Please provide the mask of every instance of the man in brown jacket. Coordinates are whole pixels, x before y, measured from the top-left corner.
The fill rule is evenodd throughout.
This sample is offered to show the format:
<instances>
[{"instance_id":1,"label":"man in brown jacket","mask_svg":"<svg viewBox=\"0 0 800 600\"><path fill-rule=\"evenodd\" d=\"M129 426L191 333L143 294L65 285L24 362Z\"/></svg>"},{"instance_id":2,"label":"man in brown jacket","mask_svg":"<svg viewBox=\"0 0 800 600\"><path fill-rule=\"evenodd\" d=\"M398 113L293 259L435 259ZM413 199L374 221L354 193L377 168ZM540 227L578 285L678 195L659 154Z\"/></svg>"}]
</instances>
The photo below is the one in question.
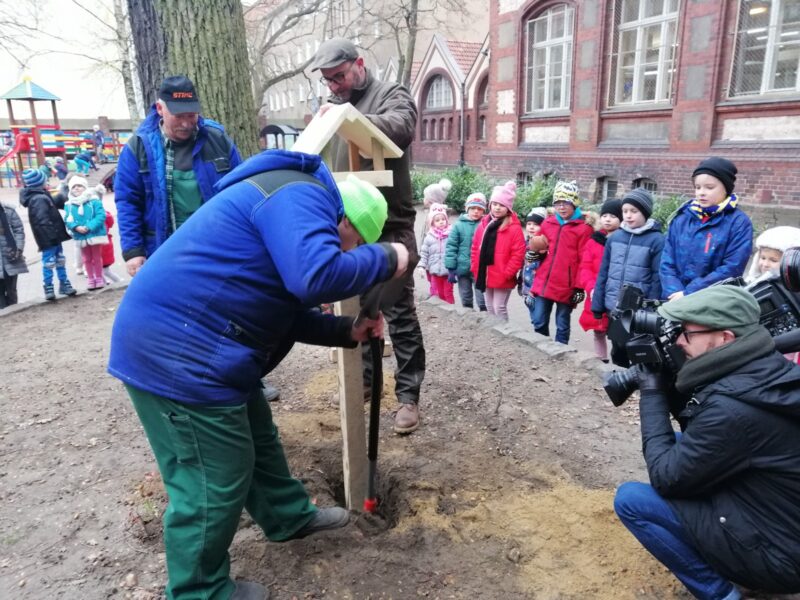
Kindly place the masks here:
<instances>
[{"instance_id":1,"label":"man in brown jacket","mask_svg":"<svg viewBox=\"0 0 800 600\"><path fill-rule=\"evenodd\" d=\"M393 172L393 187L379 189L388 202L388 217L379 242L398 242L404 244L412 255L418 254L414 232L415 210L412 205L412 192L408 151L415 134L417 108L409 91L399 84L377 81L367 69L353 42L342 38L334 38L321 44L311 65L312 71L319 70L331 93L329 100L331 104L351 103L398 146L404 153L400 159L386 159L386 168ZM425 371L425 348L414 302L413 279L409 279L404 295L391 310L386 310L385 314L397 361L396 380L396 395L401 407L395 416L394 429L397 433L406 434L416 430L419 424L419 394ZM345 143L338 139L334 142L332 171L349 171L348 149ZM371 364L365 351L364 368L365 390L370 390ZM361 170L372 170L372 161L362 158ZM321 114L325 112L330 105L320 107Z\"/></svg>"}]
</instances>

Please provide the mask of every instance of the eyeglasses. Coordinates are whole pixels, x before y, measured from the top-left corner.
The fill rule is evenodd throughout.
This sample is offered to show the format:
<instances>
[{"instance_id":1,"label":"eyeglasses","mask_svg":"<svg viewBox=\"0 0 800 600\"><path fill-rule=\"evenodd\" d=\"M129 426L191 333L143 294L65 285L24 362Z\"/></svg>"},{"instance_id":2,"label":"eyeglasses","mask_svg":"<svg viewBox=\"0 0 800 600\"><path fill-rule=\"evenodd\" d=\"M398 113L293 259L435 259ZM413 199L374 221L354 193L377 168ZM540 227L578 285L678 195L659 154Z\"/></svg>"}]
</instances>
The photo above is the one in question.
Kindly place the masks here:
<instances>
[{"instance_id":1,"label":"eyeglasses","mask_svg":"<svg viewBox=\"0 0 800 600\"><path fill-rule=\"evenodd\" d=\"M352 61L349 66L344 70L329 77L324 76L320 77L320 82L325 85L329 86L333 84L341 85L344 81L347 75L351 70L354 63Z\"/></svg>"},{"instance_id":2,"label":"eyeglasses","mask_svg":"<svg viewBox=\"0 0 800 600\"><path fill-rule=\"evenodd\" d=\"M690 335L699 334L714 332L718 330L711 329L693 330L689 330L683 329L681 333L682 333L687 343L691 343Z\"/></svg>"}]
</instances>

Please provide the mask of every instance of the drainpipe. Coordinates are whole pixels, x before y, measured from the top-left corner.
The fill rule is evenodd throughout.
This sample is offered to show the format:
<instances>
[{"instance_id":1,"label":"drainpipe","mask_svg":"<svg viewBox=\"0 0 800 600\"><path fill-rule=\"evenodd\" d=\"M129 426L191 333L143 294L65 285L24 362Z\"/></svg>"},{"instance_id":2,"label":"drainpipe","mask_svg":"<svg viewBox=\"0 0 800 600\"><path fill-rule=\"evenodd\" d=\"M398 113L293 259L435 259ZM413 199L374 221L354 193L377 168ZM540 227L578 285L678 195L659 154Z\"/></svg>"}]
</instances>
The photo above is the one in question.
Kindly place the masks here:
<instances>
[{"instance_id":1,"label":"drainpipe","mask_svg":"<svg viewBox=\"0 0 800 600\"><path fill-rule=\"evenodd\" d=\"M465 129L466 125L465 120L465 106L466 102L465 95L465 81L462 79L461 86L461 100L462 98L461 107L460 130L460 153L459 166L461 167L465 166Z\"/></svg>"}]
</instances>

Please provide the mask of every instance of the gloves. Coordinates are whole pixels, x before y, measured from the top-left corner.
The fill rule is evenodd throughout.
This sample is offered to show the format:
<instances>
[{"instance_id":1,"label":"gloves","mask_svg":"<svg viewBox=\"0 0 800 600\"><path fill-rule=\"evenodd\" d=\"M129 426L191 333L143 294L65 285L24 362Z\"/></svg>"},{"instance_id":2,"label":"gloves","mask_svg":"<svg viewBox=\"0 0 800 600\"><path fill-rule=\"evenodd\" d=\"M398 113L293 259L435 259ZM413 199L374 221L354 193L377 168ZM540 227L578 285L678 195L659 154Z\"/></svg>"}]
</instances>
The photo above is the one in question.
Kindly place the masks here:
<instances>
[{"instance_id":1,"label":"gloves","mask_svg":"<svg viewBox=\"0 0 800 600\"><path fill-rule=\"evenodd\" d=\"M525 296L524 295L523 301L525 305L529 308L532 308L534 305L534 296L533 296L529 294Z\"/></svg>"},{"instance_id":2,"label":"gloves","mask_svg":"<svg viewBox=\"0 0 800 600\"><path fill-rule=\"evenodd\" d=\"M670 382L662 371L653 365L644 364L640 364L636 367L637 373L637 378L639 385L640 392L651 391L658 391L665 392L670 386Z\"/></svg>"},{"instance_id":3,"label":"gloves","mask_svg":"<svg viewBox=\"0 0 800 600\"><path fill-rule=\"evenodd\" d=\"M603 318L604 314L605 313L597 312L592 312L593 316L595 319L600 320Z\"/></svg>"},{"instance_id":4,"label":"gloves","mask_svg":"<svg viewBox=\"0 0 800 600\"><path fill-rule=\"evenodd\" d=\"M448 282L452 284L458 283L457 282L458 278L456 269L448 269Z\"/></svg>"},{"instance_id":5,"label":"gloves","mask_svg":"<svg viewBox=\"0 0 800 600\"><path fill-rule=\"evenodd\" d=\"M575 307L582 302L585 298L585 292L581 289L573 289L572 295L570 299L570 304Z\"/></svg>"}]
</instances>

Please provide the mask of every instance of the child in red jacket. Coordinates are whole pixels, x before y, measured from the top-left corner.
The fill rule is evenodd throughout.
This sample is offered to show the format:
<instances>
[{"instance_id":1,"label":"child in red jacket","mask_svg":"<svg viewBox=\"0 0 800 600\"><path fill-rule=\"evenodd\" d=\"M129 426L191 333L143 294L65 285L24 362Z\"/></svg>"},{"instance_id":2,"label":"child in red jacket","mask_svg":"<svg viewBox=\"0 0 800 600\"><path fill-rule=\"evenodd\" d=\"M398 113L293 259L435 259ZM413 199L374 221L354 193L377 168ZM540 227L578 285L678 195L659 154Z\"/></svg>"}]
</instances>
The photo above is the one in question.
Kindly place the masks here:
<instances>
[{"instance_id":1,"label":"child in red jacket","mask_svg":"<svg viewBox=\"0 0 800 600\"><path fill-rule=\"evenodd\" d=\"M513 209L513 204L516 197L516 185L514 181L510 181L505 184L494 188L490 200L490 212L481 222L476 229L471 248L471 269L476 282L476 288L484 292L487 311L503 319L508 320L507 304L512 290L516 287L517 273L523 266L525 250L525 242L522 227Z\"/></svg>"},{"instance_id":2,"label":"child in red jacket","mask_svg":"<svg viewBox=\"0 0 800 600\"><path fill-rule=\"evenodd\" d=\"M565 344L569 342L571 312L582 299L583 293L578 278L580 259L585 244L594 231L584 220L580 208L580 199L578 187L576 182L559 181L554 188L553 203L556 214L549 216L542 224L542 235L546 237L548 252L537 272L533 285L532 292L535 297L534 308L534 330L549 337L549 324L553 305L556 305L556 331L555 341ZM537 237L531 239L532 250Z\"/></svg>"},{"instance_id":3,"label":"child in red jacket","mask_svg":"<svg viewBox=\"0 0 800 600\"><path fill-rule=\"evenodd\" d=\"M584 304L584 308L579 318L579 323L585 331L593 331L595 355L604 362L608 362L608 354L606 333L608 329L608 316L604 313L599 320L593 316L591 308L591 300L602 261L607 237L620 227L622 219L622 208L620 200L608 200L601 206L600 215L600 228L594 232L584 246L578 276L578 282L581 288L585 290L587 296Z\"/></svg>"},{"instance_id":4,"label":"child in red jacket","mask_svg":"<svg viewBox=\"0 0 800 600\"><path fill-rule=\"evenodd\" d=\"M108 237L108 244L102 245L102 257L103 275L106 284L114 283L122 281L122 278L117 275L111 270L111 266L115 261L114 248L112 239L111 228L114 224L114 216L108 211L106 211L105 223Z\"/></svg>"}]
</instances>

